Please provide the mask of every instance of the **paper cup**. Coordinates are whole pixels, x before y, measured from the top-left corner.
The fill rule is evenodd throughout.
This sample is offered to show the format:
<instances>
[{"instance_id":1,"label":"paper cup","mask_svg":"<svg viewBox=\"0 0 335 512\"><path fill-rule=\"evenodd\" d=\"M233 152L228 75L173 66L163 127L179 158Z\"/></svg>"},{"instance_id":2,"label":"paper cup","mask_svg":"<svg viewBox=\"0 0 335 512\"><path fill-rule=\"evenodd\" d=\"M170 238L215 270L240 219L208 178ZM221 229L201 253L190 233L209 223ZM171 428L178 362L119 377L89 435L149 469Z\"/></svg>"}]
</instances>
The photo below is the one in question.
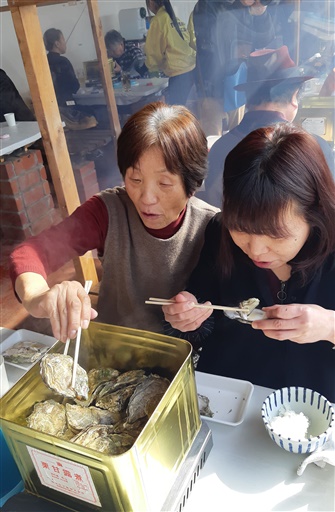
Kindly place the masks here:
<instances>
[{"instance_id":1,"label":"paper cup","mask_svg":"<svg viewBox=\"0 0 335 512\"><path fill-rule=\"evenodd\" d=\"M0 355L0 398L9 390L9 386L6 369L5 365L5 361L2 355Z\"/></svg>"},{"instance_id":2,"label":"paper cup","mask_svg":"<svg viewBox=\"0 0 335 512\"><path fill-rule=\"evenodd\" d=\"M6 120L8 126L11 127L15 126L16 124L15 118L15 114L13 113L6 113L8 114L4 114L4 116Z\"/></svg>"}]
</instances>

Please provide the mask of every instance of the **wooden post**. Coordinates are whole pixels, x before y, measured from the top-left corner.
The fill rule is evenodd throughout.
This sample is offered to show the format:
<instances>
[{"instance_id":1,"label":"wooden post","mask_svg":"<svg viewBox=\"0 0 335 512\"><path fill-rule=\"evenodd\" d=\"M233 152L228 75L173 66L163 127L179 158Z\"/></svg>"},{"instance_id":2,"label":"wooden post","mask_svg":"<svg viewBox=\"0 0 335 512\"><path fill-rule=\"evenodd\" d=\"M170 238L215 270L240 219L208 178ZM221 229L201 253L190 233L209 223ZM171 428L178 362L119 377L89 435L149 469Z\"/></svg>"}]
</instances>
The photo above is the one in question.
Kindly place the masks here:
<instances>
[{"instance_id":1,"label":"wooden post","mask_svg":"<svg viewBox=\"0 0 335 512\"><path fill-rule=\"evenodd\" d=\"M23 5L19 2L11 1L10 9L27 77L35 113L39 126L57 198L62 216L65 217L72 213L80 204L79 198L59 111L45 49L36 5L29 5L29 1ZM74 264L80 281L83 282L88 279L92 280L95 285L98 281L94 261L90 251L85 256L75 259Z\"/></svg>"},{"instance_id":2,"label":"wooden post","mask_svg":"<svg viewBox=\"0 0 335 512\"><path fill-rule=\"evenodd\" d=\"M112 135L114 139L114 147L116 147L116 140L121 130L119 118L116 104L111 75L102 29L101 21L98 8L98 0L87 0L88 10L90 18L94 41L102 79L102 83L106 100L110 123L113 132Z\"/></svg>"}]
</instances>

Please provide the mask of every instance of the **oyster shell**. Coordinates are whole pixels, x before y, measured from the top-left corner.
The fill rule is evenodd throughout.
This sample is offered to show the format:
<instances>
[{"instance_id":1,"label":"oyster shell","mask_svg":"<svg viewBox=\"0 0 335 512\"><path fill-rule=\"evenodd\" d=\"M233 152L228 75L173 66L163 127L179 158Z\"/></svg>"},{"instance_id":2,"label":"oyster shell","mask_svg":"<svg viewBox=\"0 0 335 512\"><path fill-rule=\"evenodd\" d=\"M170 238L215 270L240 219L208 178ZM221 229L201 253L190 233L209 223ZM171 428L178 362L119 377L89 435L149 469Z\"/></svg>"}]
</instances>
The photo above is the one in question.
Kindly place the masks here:
<instances>
[{"instance_id":1,"label":"oyster shell","mask_svg":"<svg viewBox=\"0 0 335 512\"><path fill-rule=\"evenodd\" d=\"M28 427L42 432L60 437L63 436L67 428L66 414L64 405L57 403L55 400L51 399L46 401L35 404L33 411L27 418L27 425Z\"/></svg>"},{"instance_id":2,"label":"oyster shell","mask_svg":"<svg viewBox=\"0 0 335 512\"><path fill-rule=\"evenodd\" d=\"M40 373L45 384L54 391L59 394L67 397L87 400L88 396L88 377L86 371L77 364L76 378L74 388L71 387L72 377L73 358L71 356L54 353L52 354L46 354L42 359L40 365Z\"/></svg>"},{"instance_id":3,"label":"oyster shell","mask_svg":"<svg viewBox=\"0 0 335 512\"><path fill-rule=\"evenodd\" d=\"M132 423L144 417L150 417L156 407L170 384L169 380L154 374L150 374L144 381L137 385L135 390L129 401L127 412L128 423Z\"/></svg>"},{"instance_id":4,"label":"oyster shell","mask_svg":"<svg viewBox=\"0 0 335 512\"><path fill-rule=\"evenodd\" d=\"M260 302L258 298L250 298L239 303L239 307L244 309L248 309L248 312L234 311L224 311L224 313L227 317L231 319L236 320L242 323L251 324L253 321L267 318L266 313L259 309L256 309Z\"/></svg>"},{"instance_id":5,"label":"oyster shell","mask_svg":"<svg viewBox=\"0 0 335 512\"><path fill-rule=\"evenodd\" d=\"M72 439L72 442L79 444L109 455L118 455L128 450L133 444L136 438L126 433L117 434L113 433L113 427L104 425L95 426L89 427L80 433Z\"/></svg>"},{"instance_id":6,"label":"oyster shell","mask_svg":"<svg viewBox=\"0 0 335 512\"><path fill-rule=\"evenodd\" d=\"M107 409L111 413L112 417L112 423L116 423L125 418L126 414L126 409L129 399L132 395L135 390L136 385L130 385L125 387L111 393L104 395L103 397L96 401L96 407L103 409Z\"/></svg>"},{"instance_id":7,"label":"oyster shell","mask_svg":"<svg viewBox=\"0 0 335 512\"><path fill-rule=\"evenodd\" d=\"M112 414L107 410L103 410L96 407L83 407L79 405L73 405L67 403L65 406L66 413L67 423L71 430L77 432L82 430L90 426L99 425L99 424L110 425L112 422Z\"/></svg>"},{"instance_id":8,"label":"oyster shell","mask_svg":"<svg viewBox=\"0 0 335 512\"><path fill-rule=\"evenodd\" d=\"M214 414L210 408L210 402L208 397L204 395L202 395L198 393L198 397L199 409L200 415L208 417L213 417Z\"/></svg>"},{"instance_id":9,"label":"oyster shell","mask_svg":"<svg viewBox=\"0 0 335 512\"><path fill-rule=\"evenodd\" d=\"M47 345L38 342L30 341L22 341L15 344L11 347L5 350L2 354L6 361L18 364L30 364L35 362L41 358L49 348Z\"/></svg>"}]
</instances>

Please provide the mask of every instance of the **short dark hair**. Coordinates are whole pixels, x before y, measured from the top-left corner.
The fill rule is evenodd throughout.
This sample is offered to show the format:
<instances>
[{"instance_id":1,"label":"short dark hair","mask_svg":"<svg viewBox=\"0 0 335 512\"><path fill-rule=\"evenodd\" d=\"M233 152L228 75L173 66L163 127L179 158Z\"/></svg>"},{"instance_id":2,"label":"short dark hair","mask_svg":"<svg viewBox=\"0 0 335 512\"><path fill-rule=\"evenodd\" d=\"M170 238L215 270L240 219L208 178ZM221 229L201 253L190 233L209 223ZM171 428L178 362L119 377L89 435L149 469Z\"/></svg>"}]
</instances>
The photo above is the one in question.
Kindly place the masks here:
<instances>
[{"instance_id":1,"label":"short dark hair","mask_svg":"<svg viewBox=\"0 0 335 512\"><path fill-rule=\"evenodd\" d=\"M122 36L118 31L114 30L109 30L105 35L105 39L104 37L106 48L108 49L116 45L121 44L124 42L124 38Z\"/></svg>"},{"instance_id":2,"label":"short dark hair","mask_svg":"<svg viewBox=\"0 0 335 512\"><path fill-rule=\"evenodd\" d=\"M62 34L62 31L58 29L53 28L49 28L51 29L46 30L43 37L44 43L47 51L51 51L55 43L55 42L59 40Z\"/></svg>"},{"instance_id":3,"label":"short dark hair","mask_svg":"<svg viewBox=\"0 0 335 512\"><path fill-rule=\"evenodd\" d=\"M292 205L297 208L297 213L303 217L310 227L310 234L304 246L293 260L289 262L293 270L298 272L303 283L309 280L330 254L335 251L335 232L334 228L335 208L335 183L320 146L314 137L302 129L287 123L280 123L276 125L256 130L247 135L226 157L224 169L224 192L222 218L222 235L221 256L224 275L229 276L234 264L232 256L233 243L228 230L234 230L277 237L285 236L281 223L282 214Z\"/></svg>"},{"instance_id":4,"label":"short dark hair","mask_svg":"<svg viewBox=\"0 0 335 512\"><path fill-rule=\"evenodd\" d=\"M207 173L207 159L208 153L206 137L197 119L186 107L178 105L167 105L162 102L155 102L145 106L129 118L123 128L117 142L117 153L118 165L121 173L124 178L128 167L134 167L144 152L152 148L157 148L162 152L166 167L172 174L177 174L181 176L187 196L191 196L202 183Z\"/></svg>"}]
</instances>

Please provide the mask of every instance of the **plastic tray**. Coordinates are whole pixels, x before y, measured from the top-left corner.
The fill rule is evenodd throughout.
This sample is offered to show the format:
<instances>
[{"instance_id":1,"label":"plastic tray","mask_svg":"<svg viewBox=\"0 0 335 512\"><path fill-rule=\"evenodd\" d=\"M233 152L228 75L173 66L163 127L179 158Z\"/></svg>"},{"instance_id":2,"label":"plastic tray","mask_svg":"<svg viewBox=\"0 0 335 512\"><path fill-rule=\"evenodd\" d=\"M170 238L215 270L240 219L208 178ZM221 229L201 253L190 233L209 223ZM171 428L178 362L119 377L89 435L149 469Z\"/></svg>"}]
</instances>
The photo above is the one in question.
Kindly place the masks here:
<instances>
[{"instance_id":1,"label":"plastic tray","mask_svg":"<svg viewBox=\"0 0 335 512\"><path fill-rule=\"evenodd\" d=\"M49 347L51 347L55 344L57 340L53 337L34 332L29 330L23 329L19 329L5 339L0 345L0 354L1 354L14 345L19 342L26 341L33 341L41 343ZM5 361L6 366L9 367L9 366L24 370L25 371L29 370L35 363L19 364Z\"/></svg>"},{"instance_id":2,"label":"plastic tray","mask_svg":"<svg viewBox=\"0 0 335 512\"><path fill-rule=\"evenodd\" d=\"M209 404L210 408L214 414L213 417L201 416L205 421L211 421L233 426L239 425L243 422L248 404L252 395L254 387L251 382L209 374L195 371L197 390L198 393L209 398Z\"/></svg>"}]
</instances>

